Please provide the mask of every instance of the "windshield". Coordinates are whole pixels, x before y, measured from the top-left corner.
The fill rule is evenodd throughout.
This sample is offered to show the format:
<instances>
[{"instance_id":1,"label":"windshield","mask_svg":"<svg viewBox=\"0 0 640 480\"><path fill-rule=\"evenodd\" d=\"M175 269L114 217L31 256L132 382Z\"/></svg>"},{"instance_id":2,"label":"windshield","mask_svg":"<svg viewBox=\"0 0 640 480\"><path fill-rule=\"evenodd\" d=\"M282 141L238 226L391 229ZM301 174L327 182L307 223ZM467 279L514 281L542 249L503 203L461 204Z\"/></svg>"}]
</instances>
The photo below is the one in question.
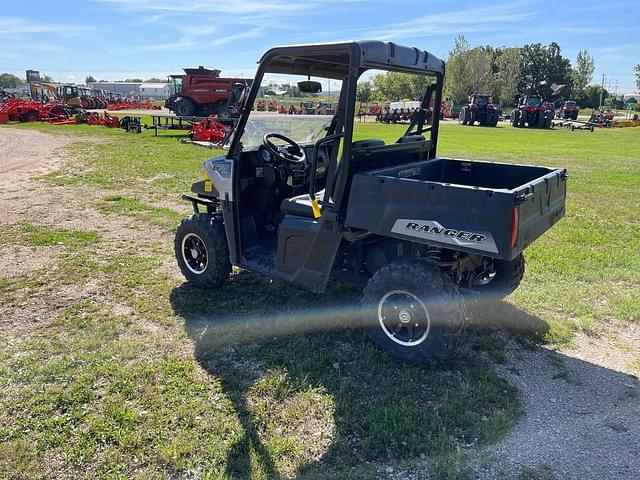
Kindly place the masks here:
<instances>
[{"instance_id":1,"label":"windshield","mask_svg":"<svg viewBox=\"0 0 640 480\"><path fill-rule=\"evenodd\" d=\"M488 97L484 96L479 96L475 97L475 103L478 105L483 106L488 104Z\"/></svg>"},{"instance_id":2,"label":"windshield","mask_svg":"<svg viewBox=\"0 0 640 480\"><path fill-rule=\"evenodd\" d=\"M268 133L279 133L293 140L299 144L308 144L313 143L326 134L325 130L331 121L333 115L309 115L268 113L252 111L248 119L242 138L242 142L244 149L257 146L262 144L264 135ZM277 144L277 139L273 141Z\"/></svg>"},{"instance_id":3,"label":"windshield","mask_svg":"<svg viewBox=\"0 0 640 480\"><path fill-rule=\"evenodd\" d=\"M536 107L541 105L542 102L541 98L537 97L527 97L526 104L528 106Z\"/></svg>"},{"instance_id":4,"label":"windshield","mask_svg":"<svg viewBox=\"0 0 640 480\"><path fill-rule=\"evenodd\" d=\"M172 81L169 85L170 90L170 94L173 96L179 95L181 90L182 77L172 77Z\"/></svg>"},{"instance_id":5,"label":"windshield","mask_svg":"<svg viewBox=\"0 0 640 480\"><path fill-rule=\"evenodd\" d=\"M245 149L262 145L264 135L268 133L277 133L283 135L300 144L311 144L326 135L326 129L329 125L333 117L334 110L326 106L330 104L337 104L341 85L339 81L315 77L309 78L297 75L275 74L265 73L241 138L242 145ZM318 93L308 93L300 91L297 82L309 80L320 82L322 86L322 91ZM270 100L267 105L266 99Z\"/></svg>"}]
</instances>

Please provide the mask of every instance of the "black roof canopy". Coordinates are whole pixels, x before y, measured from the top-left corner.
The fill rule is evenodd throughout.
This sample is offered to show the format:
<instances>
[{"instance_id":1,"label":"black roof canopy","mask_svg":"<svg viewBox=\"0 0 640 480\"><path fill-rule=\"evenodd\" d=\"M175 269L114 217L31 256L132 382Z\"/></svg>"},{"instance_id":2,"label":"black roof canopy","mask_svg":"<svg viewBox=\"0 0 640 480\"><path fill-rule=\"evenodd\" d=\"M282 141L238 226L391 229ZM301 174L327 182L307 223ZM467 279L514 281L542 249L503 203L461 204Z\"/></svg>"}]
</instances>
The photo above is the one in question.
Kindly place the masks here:
<instances>
[{"instance_id":1,"label":"black roof canopy","mask_svg":"<svg viewBox=\"0 0 640 480\"><path fill-rule=\"evenodd\" d=\"M398 71L423 75L428 74L444 75L444 62L434 55L425 50L399 45L392 42L372 41L350 41L335 43L296 45L275 47L267 51L258 62L262 64L268 63L268 72L275 73L305 75L310 75L329 78L342 79L347 76L351 56L356 59L355 64L361 73L369 69L378 69Z\"/></svg>"}]
</instances>

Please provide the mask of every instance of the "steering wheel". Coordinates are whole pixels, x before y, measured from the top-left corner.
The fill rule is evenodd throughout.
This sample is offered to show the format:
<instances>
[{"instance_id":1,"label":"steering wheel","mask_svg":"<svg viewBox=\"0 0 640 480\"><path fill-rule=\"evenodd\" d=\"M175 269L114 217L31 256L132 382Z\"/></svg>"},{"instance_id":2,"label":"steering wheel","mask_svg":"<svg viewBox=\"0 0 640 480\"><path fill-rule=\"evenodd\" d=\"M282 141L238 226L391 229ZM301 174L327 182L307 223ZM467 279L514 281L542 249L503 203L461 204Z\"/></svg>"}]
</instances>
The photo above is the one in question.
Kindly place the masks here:
<instances>
[{"instance_id":1,"label":"steering wheel","mask_svg":"<svg viewBox=\"0 0 640 480\"><path fill-rule=\"evenodd\" d=\"M283 159L291 163L300 163L305 162L306 156L302 147L297 143L291 139L281 134L275 133L266 133L263 138L263 144L267 150L275 156ZM294 147L294 152L289 151L286 145L276 145L270 139L275 138L283 141L290 146Z\"/></svg>"}]
</instances>

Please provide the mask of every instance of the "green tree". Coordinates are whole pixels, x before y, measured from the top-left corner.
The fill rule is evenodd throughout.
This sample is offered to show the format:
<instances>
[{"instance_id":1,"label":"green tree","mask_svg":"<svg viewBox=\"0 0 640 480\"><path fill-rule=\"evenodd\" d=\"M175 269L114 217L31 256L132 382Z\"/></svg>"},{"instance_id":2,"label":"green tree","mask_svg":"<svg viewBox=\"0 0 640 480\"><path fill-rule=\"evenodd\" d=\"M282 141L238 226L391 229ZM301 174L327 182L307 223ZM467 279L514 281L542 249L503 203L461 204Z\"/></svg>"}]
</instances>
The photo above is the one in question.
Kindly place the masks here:
<instances>
[{"instance_id":1,"label":"green tree","mask_svg":"<svg viewBox=\"0 0 640 480\"><path fill-rule=\"evenodd\" d=\"M509 48L499 49L496 53L494 64L495 76L493 96L495 101L500 103L503 107L512 106L519 93L519 80L521 69L521 51L519 47L511 47Z\"/></svg>"},{"instance_id":2,"label":"green tree","mask_svg":"<svg viewBox=\"0 0 640 480\"><path fill-rule=\"evenodd\" d=\"M371 81L364 81L357 84L357 89L356 93L357 101L361 103L367 103L372 99L373 89Z\"/></svg>"},{"instance_id":3,"label":"green tree","mask_svg":"<svg viewBox=\"0 0 640 480\"><path fill-rule=\"evenodd\" d=\"M572 72L573 86L573 91L575 95L579 95L583 93L584 89L591 83L595 69L595 63L593 58L587 50L580 50L577 55L575 67Z\"/></svg>"},{"instance_id":4,"label":"green tree","mask_svg":"<svg viewBox=\"0 0 640 480\"><path fill-rule=\"evenodd\" d=\"M88 75L85 79L85 84L94 83L96 82L96 80L92 75Z\"/></svg>"},{"instance_id":5,"label":"green tree","mask_svg":"<svg viewBox=\"0 0 640 480\"><path fill-rule=\"evenodd\" d=\"M26 83L22 79L12 74L8 73L2 73L0 76L0 87L5 88L16 88Z\"/></svg>"},{"instance_id":6,"label":"green tree","mask_svg":"<svg viewBox=\"0 0 640 480\"><path fill-rule=\"evenodd\" d=\"M470 94L475 92L482 93L490 93L494 85L494 60L495 50L490 47L476 47L472 49L464 36L460 35L455 40L454 48L450 51L446 67L446 83L445 87L446 95L452 98L455 103L466 103Z\"/></svg>"},{"instance_id":7,"label":"green tree","mask_svg":"<svg viewBox=\"0 0 640 480\"><path fill-rule=\"evenodd\" d=\"M469 85L467 68L464 57L471 49L469 43L463 35L458 35L455 39L453 48L450 52L446 64L445 91L447 96L451 97L455 103L465 103L470 92L470 85Z\"/></svg>"},{"instance_id":8,"label":"green tree","mask_svg":"<svg viewBox=\"0 0 640 480\"><path fill-rule=\"evenodd\" d=\"M166 78L165 80L155 77L151 77L153 78L146 79L145 82L148 83L164 83L166 82Z\"/></svg>"},{"instance_id":9,"label":"green tree","mask_svg":"<svg viewBox=\"0 0 640 480\"><path fill-rule=\"evenodd\" d=\"M46 74L42 74L41 76L40 74L41 81L45 83L55 83L55 81L52 76Z\"/></svg>"},{"instance_id":10,"label":"green tree","mask_svg":"<svg viewBox=\"0 0 640 480\"><path fill-rule=\"evenodd\" d=\"M588 85L584 90L583 95L577 98L578 102L582 107L593 108L597 108L599 105L601 93L602 92L603 101L609 97L609 92L605 89L598 85Z\"/></svg>"},{"instance_id":11,"label":"green tree","mask_svg":"<svg viewBox=\"0 0 640 480\"><path fill-rule=\"evenodd\" d=\"M137 83L142 83L144 82L143 79L139 78L128 78L124 80L124 82Z\"/></svg>"},{"instance_id":12,"label":"green tree","mask_svg":"<svg viewBox=\"0 0 640 480\"><path fill-rule=\"evenodd\" d=\"M551 86L554 84L562 85L567 83L570 87L572 83L571 76L572 72L570 60L562 56L560 47L557 43L553 42L546 47L539 43L525 45L521 49L521 53L522 61L518 87L520 92L524 94L541 94L546 100L552 100L552 91ZM560 102L562 98L557 98L556 101Z\"/></svg>"},{"instance_id":13,"label":"green tree","mask_svg":"<svg viewBox=\"0 0 640 480\"><path fill-rule=\"evenodd\" d=\"M432 80L426 77L395 72L388 72L374 75L372 79L372 91L375 98L386 101L398 101L407 99L420 100L429 84Z\"/></svg>"}]
</instances>

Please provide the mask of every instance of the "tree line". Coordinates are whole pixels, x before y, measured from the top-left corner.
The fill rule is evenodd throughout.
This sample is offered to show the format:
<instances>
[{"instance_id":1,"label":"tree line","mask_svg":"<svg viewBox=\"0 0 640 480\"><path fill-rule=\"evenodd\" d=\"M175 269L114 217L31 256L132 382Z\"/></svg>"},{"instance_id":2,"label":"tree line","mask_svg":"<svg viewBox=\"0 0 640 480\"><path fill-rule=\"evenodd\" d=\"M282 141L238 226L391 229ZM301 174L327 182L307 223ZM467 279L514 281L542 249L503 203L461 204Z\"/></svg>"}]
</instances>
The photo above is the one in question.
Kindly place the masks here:
<instances>
[{"instance_id":1,"label":"tree line","mask_svg":"<svg viewBox=\"0 0 640 480\"><path fill-rule=\"evenodd\" d=\"M601 86L591 84L595 67L594 59L587 50L580 50L574 62L563 56L559 45L553 42L548 45L533 43L518 47L471 46L462 34L455 38L454 46L447 57L444 95L458 105L466 103L470 94L475 93L491 94L495 102L507 107L514 105L519 96L527 94L541 94L544 99L558 104L567 99L576 100L582 107L596 107L610 96ZM372 76L371 80L360 82L358 89L358 100L362 102L410 99L418 99L425 90L427 78L391 72ZM640 90L640 64L635 70Z\"/></svg>"},{"instance_id":2,"label":"tree line","mask_svg":"<svg viewBox=\"0 0 640 480\"><path fill-rule=\"evenodd\" d=\"M26 80L9 73L0 73L0 88L16 88L20 87L26 83ZM154 77L148 79L132 78L125 79L124 82L145 83L165 83L166 79L162 79ZM110 82L106 80L96 80L96 78L90 75L85 78L85 84L100 82ZM54 79L50 76L42 73L40 76L42 82L47 83L55 83Z\"/></svg>"}]
</instances>

